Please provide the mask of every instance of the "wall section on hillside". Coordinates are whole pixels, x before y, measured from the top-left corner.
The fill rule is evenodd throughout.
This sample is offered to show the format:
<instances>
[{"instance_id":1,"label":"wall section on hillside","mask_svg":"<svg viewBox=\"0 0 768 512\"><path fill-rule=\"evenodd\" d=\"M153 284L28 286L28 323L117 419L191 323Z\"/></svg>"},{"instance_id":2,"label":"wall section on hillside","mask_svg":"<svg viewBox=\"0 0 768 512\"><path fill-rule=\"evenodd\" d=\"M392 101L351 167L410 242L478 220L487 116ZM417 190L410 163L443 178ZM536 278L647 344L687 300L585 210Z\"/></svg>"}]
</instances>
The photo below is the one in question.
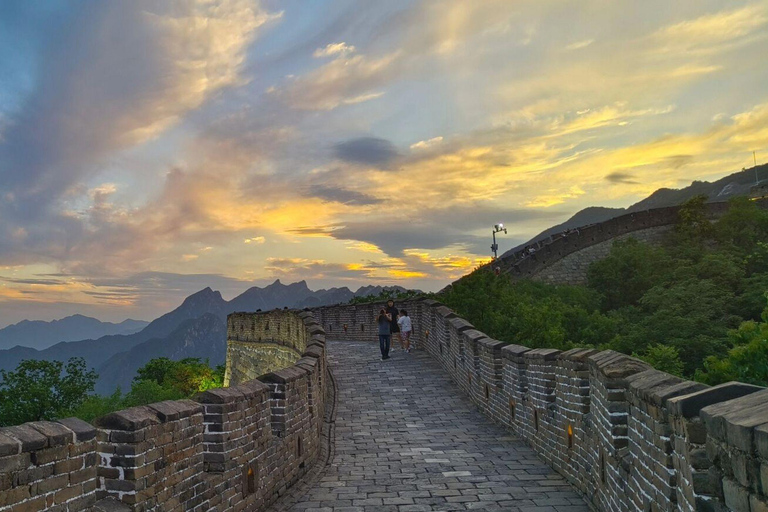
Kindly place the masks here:
<instances>
[{"instance_id":1,"label":"wall section on hillside","mask_svg":"<svg viewBox=\"0 0 768 512\"><path fill-rule=\"evenodd\" d=\"M667 234L674 226L660 226L639 230L617 236L615 238L591 245L577 252L572 253L541 268L531 275L532 280L555 285L587 285L588 270L591 264L607 257L610 253L614 243L631 238L652 245L660 245Z\"/></svg>"},{"instance_id":2,"label":"wall section on hillside","mask_svg":"<svg viewBox=\"0 0 768 512\"><path fill-rule=\"evenodd\" d=\"M238 349L250 343L261 346L270 344L297 353L294 364L249 379L258 369L249 367L247 355L237 360L246 368L227 370L233 386L205 391L192 400L168 401L111 413L97 421L97 428L76 419L32 423L0 429L0 512L103 510L100 504L111 499L112 510L146 511L151 510L218 511L262 510L299 481L319 456L325 410L326 369L324 332L309 312L276 311L267 313L231 315L228 320L228 335Z\"/></svg>"},{"instance_id":3,"label":"wall section on hillside","mask_svg":"<svg viewBox=\"0 0 768 512\"><path fill-rule=\"evenodd\" d=\"M535 253L529 255L523 250L509 256L495 260L484 267L490 270L495 267L499 267L503 273L515 279L533 279L555 284L582 284L586 283L587 269L591 263L607 256L614 241L633 237L653 244L660 243L664 234L678 222L678 214L680 206L653 209L625 214L601 223L585 226L554 237L551 241L534 244ZM729 209L729 203L725 202L706 203L706 213L712 221L723 215ZM768 201L759 201L758 205L763 208L768 208Z\"/></svg>"},{"instance_id":4,"label":"wall section on hillside","mask_svg":"<svg viewBox=\"0 0 768 512\"><path fill-rule=\"evenodd\" d=\"M397 305L408 310L414 323L414 343L437 360L465 394L492 420L504 425L525 440L549 464L577 488L595 509L606 512L629 511L680 512L709 511L764 512L768 510L768 389L739 383L710 387L652 369L646 363L615 351L534 349L493 340L446 307L432 300L416 300ZM375 342L373 318L381 304L317 308L313 311L319 323L329 332L328 338Z\"/></svg>"}]
</instances>

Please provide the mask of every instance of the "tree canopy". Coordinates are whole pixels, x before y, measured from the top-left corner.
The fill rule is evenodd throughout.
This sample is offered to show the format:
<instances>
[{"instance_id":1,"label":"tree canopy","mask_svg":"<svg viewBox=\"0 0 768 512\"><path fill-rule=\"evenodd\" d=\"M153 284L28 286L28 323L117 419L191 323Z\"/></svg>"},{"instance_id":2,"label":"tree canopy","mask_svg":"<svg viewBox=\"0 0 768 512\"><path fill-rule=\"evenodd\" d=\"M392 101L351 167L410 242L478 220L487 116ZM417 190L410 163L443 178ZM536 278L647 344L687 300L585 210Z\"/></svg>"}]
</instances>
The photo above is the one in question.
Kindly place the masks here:
<instances>
[{"instance_id":1,"label":"tree canopy","mask_svg":"<svg viewBox=\"0 0 768 512\"><path fill-rule=\"evenodd\" d=\"M72 358L65 364L60 361L23 360L14 371L0 370L0 425L5 426L18 424L31 421L50 420L67 415L85 402L89 393L93 391L97 377L95 372L86 368L85 361L81 358Z\"/></svg>"},{"instance_id":2,"label":"tree canopy","mask_svg":"<svg viewBox=\"0 0 768 512\"><path fill-rule=\"evenodd\" d=\"M697 197L681 206L678 223L659 247L630 238L614 242L609 256L590 265L586 286L554 286L525 280L514 282L481 269L454 284L438 298L488 335L500 340L534 348L547 347L563 349L581 346L615 350L642 358L657 368L671 373L712 383L733 379L768 385L768 341L765 312L768 283L768 212L746 198L735 198L723 216L713 221L706 215L705 198Z\"/></svg>"}]
</instances>

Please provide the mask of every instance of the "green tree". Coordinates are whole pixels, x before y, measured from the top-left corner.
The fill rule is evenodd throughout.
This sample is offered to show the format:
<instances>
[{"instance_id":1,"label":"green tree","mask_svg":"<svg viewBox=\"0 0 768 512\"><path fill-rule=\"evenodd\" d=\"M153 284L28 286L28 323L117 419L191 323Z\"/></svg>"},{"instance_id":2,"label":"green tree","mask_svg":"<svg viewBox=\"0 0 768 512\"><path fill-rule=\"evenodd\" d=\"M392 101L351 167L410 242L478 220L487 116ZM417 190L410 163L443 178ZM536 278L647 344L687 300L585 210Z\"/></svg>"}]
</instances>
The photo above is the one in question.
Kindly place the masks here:
<instances>
[{"instance_id":1,"label":"green tree","mask_svg":"<svg viewBox=\"0 0 768 512\"><path fill-rule=\"evenodd\" d=\"M591 264L588 270L588 286L602 294L602 307L604 311L620 308L637 304L646 292L661 281L671 266L669 258L663 250L638 241L632 237L628 239L614 242L610 254L605 258Z\"/></svg>"},{"instance_id":2,"label":"green tree","mask_svg":"<svg viewBox=\"0 0 768 512\"><path fill-rule=\"evenodd\" d=\"M708 198L704 195L699 195L689 199L682 204L678 212L678 222L675 227L675 231L679 236L681 240L696 244L700 244L706 239L711 237L714 233L712 224L707 215L707 204Z\"/></svg>"},{"instance_id":3,"label":"green tree","mask_svg":"<svg viewBox=\"0 0 768 512\"><path fill-rule=\"evenodd\" d=\"M678 376L683 376L684 365L680 358L678 350L672 346L657 344L648 347L644 354L639 355L633 352L633 356L641 359L648 363L655 369Z\"/></svg>"},{"instance_id":4,"label":"green tree","mask_svg":"<svg viewBox=\"0 0 768 512\"><path fill-rule=\"evenodd\" d=\"M73 416L88 422L92 422L96 418L100 417L115 411L128 407L125 403L121 390L118 388L113 394L104 396L100 395L90 395L77 407L65 415L68 416Z\"/></svg>"},{"instance_id":5,"label":"green tree","mask_svg":"<svg viewBox=\"0 0 768 512\"><path fill-rule=\"evenodd\" d=\"M160 387L175 391L183 397L188 397L196 393L223 385L224 367L211 368L207 360L203 361L198 358L188 358L177 361L166 358L155 358L137 370L137 374L134 380L134 384L147 381L156 383Z\"/></svg>"},{"instance_id":6,"label":"green tree","mask_svg":"<svg viewBox=\"0 0 768 512\"><path fill-rule=\"evenodd\" d=\"M89 393L93 391L97 375L93 370L88 370L83 358L72 358L65 364L60 361L23 360L14 371L0 370L1 381L0 386L0 425L13 425L31 421L52 420L78 408L87 398Z\"/></svg>"},{"instance_id":7,"label":"green tree","mask_svg":"<svg viewBox=\"0 0 768 512\"><path fill-rule=\"evenodd\" d=\"M759 207L755 202L743 197L737 197L729 200L729 209L713 226L713 237L723 249L745 255L751 252L768 238L768 211Z\"/></svg>"},{"instance_id":8,"label":"green tree","mask_svg":"<svg viewBox=\"0 0 768 512\"><path fill-rule=\"evenodd\" d=\"M698 370L696 374L696 379L709 384L714 385L733 380L763 386L768 385L768 308L765 309L761 322L747 321L741 324L738 330L733 331L728 335L733 346L728 352L727 356L723 358L711 356L704 361L703 368Z\"/></svg>"},{"instance_id":9,"label":"green tree","mask_svg":"<svg viewBox=\"0 0 768 512\"><path fill-rule=\"evenodd\" d=\"M167 400L177 400L190 397L186 394L175 388L168 386L164 386L153 380L140 380L132 382L131 391L124 396L123 403L123 407L131 407L149 404Z\"/></svg>"}]
</instances>

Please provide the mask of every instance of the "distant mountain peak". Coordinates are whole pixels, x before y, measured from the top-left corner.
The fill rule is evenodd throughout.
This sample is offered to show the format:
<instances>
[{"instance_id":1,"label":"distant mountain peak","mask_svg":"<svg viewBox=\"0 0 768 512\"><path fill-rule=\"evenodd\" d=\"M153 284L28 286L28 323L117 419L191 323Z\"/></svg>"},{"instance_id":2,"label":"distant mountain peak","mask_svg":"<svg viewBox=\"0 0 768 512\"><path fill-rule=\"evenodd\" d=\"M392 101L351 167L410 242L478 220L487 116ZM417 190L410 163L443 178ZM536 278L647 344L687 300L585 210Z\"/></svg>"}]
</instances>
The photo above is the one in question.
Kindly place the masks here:
<instances>
[{"instance_id":1,"label":"distant mountain peak","mask_svg":"<svg viewBox=\"0 0 768 512\"><path fill-rule=\"evenodd\" d=\"M187 297L184 302L192 300L204 299L209 298L217 298L221 299L221 292L212 290L210 287L207 287Z\"/></svg>"}]
</instances>

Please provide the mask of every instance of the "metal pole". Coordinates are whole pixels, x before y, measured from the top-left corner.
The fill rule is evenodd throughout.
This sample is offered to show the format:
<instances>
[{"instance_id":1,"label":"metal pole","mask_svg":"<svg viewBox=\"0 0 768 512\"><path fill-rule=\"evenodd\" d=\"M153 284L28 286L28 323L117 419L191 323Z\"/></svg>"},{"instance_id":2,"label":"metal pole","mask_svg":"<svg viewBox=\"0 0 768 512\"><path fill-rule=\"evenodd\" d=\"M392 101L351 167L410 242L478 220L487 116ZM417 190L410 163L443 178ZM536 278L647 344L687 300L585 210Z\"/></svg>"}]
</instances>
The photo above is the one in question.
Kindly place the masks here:
<instances>
[{"instance_id":1,"label":"metal pole","mask_svg":"<svg viewBox=\"0 0 768 512\"><path fill-rule=\"evenodd\" d=\"M498 258L497 257L497 250L496 237L495 239L496 230L492 231L493 239L493 243L492 247L494 255L494 259Z\"/></svg>"},{"instance_id":2,"label":"metal pole","mask_svg":"<svg viewBox=\"0 0 768 512\"><path fill-rule=\"evenodd\" d=\"M756 185L758 185L759 184L758 173L756 162L756 153L757 152L753 151L753 156L755 175L756 181Z\"/></svg>"}]
</instances>

